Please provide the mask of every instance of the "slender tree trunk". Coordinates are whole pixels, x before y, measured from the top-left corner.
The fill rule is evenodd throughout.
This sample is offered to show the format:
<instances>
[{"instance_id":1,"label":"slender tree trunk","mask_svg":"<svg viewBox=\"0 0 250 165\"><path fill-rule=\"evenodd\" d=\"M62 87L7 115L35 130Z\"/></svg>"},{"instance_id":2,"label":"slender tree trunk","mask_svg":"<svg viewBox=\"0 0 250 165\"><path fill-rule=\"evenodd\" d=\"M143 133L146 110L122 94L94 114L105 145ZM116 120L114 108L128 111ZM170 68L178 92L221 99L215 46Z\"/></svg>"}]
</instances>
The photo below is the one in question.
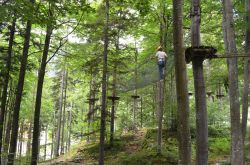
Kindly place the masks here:
<instances>
[{"instance_id":1,"label":"slender tree trunk","mask_svg":"<svg viewBox=\"0 0 250 165\"><path fill-rule=\"evenodd\" d=\"M26 153L27 161L30 161L31 159L31 148L32 138L33 122L34 118L33 115L31 115L29 121L28 139L27 140L27 148ZM32 112L34 115L35 107L36 92L37 84L35 81L33 89L32 106L31 114Z\"/></svg>"},{"instance_id":2,"label":"slender tree trunk","mask_svg":"<svg viewBox=\"0 0 250 165\"><path fill-rule=\"evenodd\" d=\"M14 100L15 102L14 97L14 87L12 87L10 93L11 91L11 99L8 112L8 118L7 125L5 131L5 135L4 144L3 148L5 153L8 153L10 141L11 128L12 124L12 116L13 112ZM7 157L4 157L3 161L5 162L2 164L7 164Z\"/></svg>"},{"instance_id":3,"label":"slender tree trunk","mask_svg":"<svg viewBox=\"0 0 250 165\"><path fill-rule=\"evenodd\" d=\"M26 70L28 55L29 48L29 44L31 33L31 24L32 26L31 20L29 20L27 21L25 38L24 40L23 53L21 61L20 71L19 76L17 88L16 93L15 105L14 107L13 116L12 131L10 145L9 153L8 158L8 164L10 165L14 164L14 160L16 151L17 141L18 134L19 118L19 114L22 97L24 82L24 81ZM34 4L35 0L30 0L31 3Z\"/></svg>"},{"instance_id":4,"label":"slender tree trunk","mask_svg":"<svg viewBox=\"0 0 250 165\"><path fill-rule=\"evenodd\" d=\"M7 103L6 104L5 116L6 116L4 120L4 126L2 140L2 156L0 160L2 164L7 164L7 159L6 155L8 154L9 140L10 131L11 129L9 124L11 124L12 107L14 98L13 99L14 94L13 89L13 80L10 80L9 86L8 99ZM6 139L7 137L8 139L8 140Z\"/></svg>"},{"instance_id":5,"label":"slender tree trunk","mask_svg":"<svg viewBox=\"0 0 250 165\"><path fill-rule=\"evenodd\" d=\"M105 139L106 121L106 107L107 101L106 97L107 93L107 68L108 52L109 36L108 38L109 24L109 0L105 0L105 4L106 8L105 7L106 20L103 35L104 33L104 46L103 59L103 63L102 82L102 98L101 117L101 122L100 135L100 139L99 156L99 165L104 165L104 143Z\"/></svg>"},{"instance_id":6,"label":"slender tree trunk","mask_svg":"<svg viewBox=\"0 0 250 165\"><path fill-rule=\"evenodd\" d=\"M177 105L178 125L178 129L179 151L179 157L180 161L179 164L184 165L191 165L191 140L190 131L189 124L190 126L189 117L189 102L187 84L188 83L187 78L187 72L185 59L184 52L183 29L183 15L182 17L183 10L182 3L183 5L183 0L173 0L173 30L174 28L173 34L175 58L175 65L176 83Z\"/></svg>"},{"instance_id":7,"label":"slender tree trunk","mask_svg":"<svg viewBox=\"0 0 250 165\"><path fill-rule=\"evenodd\" d=\"M196 116L196 142L197 146L196 153L196 164L199 165L207 165L208 163L208 130L207 117L206 98L205 83L203 73L203 59L201 58L194 58L192 62L193 64L194 85L195 89L195 94ZM200 5L200 0L192 0L191 19L192 19L191 34L191 42L193 47L199 47L200 45L200 16L201 12Z\"/></svg>"},{"instance_id":8,"label":"slender tree trunk","mask_svg":"<svg viewBox=\"0 0 250 165\"><path fill-rule=\"evenodd\" d=\"M138 86L137 88L138 84L138 65L137 67L138 63L138 54L137 45L135 41L135 68L134 73L135 73L134 77L135 79L135 87L133 101L133 129L136 130L137 130L137 117L138 105L137 94L138 96L137 90Z\"/></svg>"},{"instance_id":9,"label":"slender tree trunk","mask_svg":"<svg viewBox=\"0 0 250 165\"><path fill-rule=\"evenodd\" d=\"M162 151L162 122L163 118L164 100L164 90L165 82L164 82L160 81L158 84L158 91L157 112L158 125L157 140L157 153L160 155ZM160 2L161 4L161 11L162 9L160 16L160 44L162 47L164 51L166 51L167 41L167 27L166 10L166 3L164 0ZM164 69L164 72L166 72L166 66ZM165 81L165 79L163 80Z\"/></svg>"},{"instance_id":10,"label":"slender tree trunk","mask_svg":"<svg viewBox=\"0 0 250 165\"><path fill-rule=\"evenodd\" d=\"M110 130L110 147L113 147L114 139L114 125L115 111L115 101L113 98L112 101L111 115Z\"/></svg>"},{"instance_id":11,"label":"slender tree trunk","mask_svg":"<svg viewBox=\"0 0 250 165\"><path fill-rule=\"evenodd\" d=\"M44 78L45 74L46 67L48 54L50 45L50 41L52 33L52 28L49 24L47 27L47 29L43 53L42 60L40 68L38 75L37 90L36 96L36 100L34 116L34 126L33 131L32 150L32 156L31 165L36 165L38 160L39 138L40 136L40 129L39 131L40 125L40 119L41 103L43 87Z\"/></svg>"},{"instance_id":12,"label":"slender tree trunk","mask_svg":"<svg viewBox=\"0 0 250 165\"><path fill-rule=\"evenodd\" d=\"M165 0L161 0L160 5L161 9L160 18L160 44L162 47L164 51L166 51L167 45L167 27L168 29L167 24L166 9L166 2Z\"/></svg>"},{"instance_id":13,"label":"slender tree trunk","mask_svg":"<svg viewBox=\"0 0 250 165\"><path fill-rule=\"evenodd\" d=\"M55 156L58 157L59 155L60 142L61 132L61 121L62 115L63 103L64 87L64 86L65 70L64 70L60 73L62 74L61 83L61 88L60 86L61 90L60 88L61 95L59 101L59 110L58 115L57 128L55 140L56 140L55 145Z\"/></svg>"},{"instance_id":14,"label":"slender tree trunk","mask_svg":"<svg viewBox=\"0 0 250 165\"><path fill-rule=\"evenodd\" d=\"M12 50L13 46L14 36L15 32L16 20L15 18L12 23L11 30L10 28L10 33L9 44L7 54L8 54L7 58L6 67L6 72L4 78L3 92L2 92L0 114L0 165L1 165L1 154L2 148L3 130L3 126L5 117L6 103L8 92L9 76L10 71L11 67Z\"/></svg>"},{"instance_id":15,"label":"slender tree trunk","mask_svg":"<svg viewBox=\"0 0 250 165\"><path fill-rule=\"evenodd\" d=\"M161 80L158 84L158 100L157 104L158 102L157 108L158 106L157 112L158 110L157 114L158 118L158 123L157 140L157 154L159 154L159 156L162 152L162 125L163 113L163 109L164 87L164 82L162 81Z\"/></svg>"},{"instance_id":16,"label":"slender tree trunk","mask_svg":"<svg viewBox=\"0 0 250 165\"><path fill-rule=\"evenodd\" d=\"M27 148L26 153L27 159L28 161L31 157L30 158L31 154L31 142L32 138L31 140L32 136L32 133L33 121L31 121L33 119L31 119L29 124L28 132L28 136L26 148Z\"/></svg>"},{"instance_id":17,"label":"slender tree trunk","mask_svg":"<svg viewBox=\"0 0 250 165\"><path fill-rule=\"evenodd\" d=\"M111 117L110 128L110 147L113 147L114 139L114 128L115 112L115 98L113 98L112 101ZM113 90L112 95L113 97L116 96L116 77L117 67L115 63L113 74L113 82L112 87L113 85Z\"/></svg>"},{"instance_id":18,"label":"slender tree trunk","mask_svg":"<svg viewBox=\"0 0 250 165\"><path fill-rule=\"evenodd\" d=\"M247 122L248 116L248 103L249 85L249 64L250 60L249 57L247 57L245 58L244 67L244 86L242 102L242 133L243 145L244 147L244 143L246 135ZM246 28L245 48L246 55L250 53L250 30L249 26L250 22L250 0L245 0L246 19L246 21L248 26Z\"/></svg>"},{"instance_id":19,"label":"slender tree trunk","mask_svg":"<svg viewBox=\"0 0 250 165\"><path fill-rule=\"evenodd\" d=\"M46 125L45 132L45 144L44 148L45 146L44 151L44 161L46 161L47 151L47 145L48 131L48 125Z\"/></svg>"},{"instance_id":20,"label":"slender tree trunk","mask_svg":"<svg viewBox=\"0 0 250 165\"><path fill-rule=\"evenodd\" d=\"M140 99L141 103L140 107L141 113L141 128L143 128L143 98L141 96L141 101Z\"/></svg>"},{"instance_id":21,"label":"slender tree trunk","mask_svg":"<svg viewBox=\"0 0 250 165\"><path fill-rule=\"evenodd\" d=\"M72 113L73 105L71 105L71 108L69 112L69 122L68 135L68 148L67 146L68 152L71 146L71 132L72 118Z\"/></svg>"},{"instance_id":22,"label":"slender tree trunk","mask_svg":"<svg viewBox=\"0 0 250 165\"><path fill-rule=\"evenodd\" d=\"M22 121L20 129L19 142L19 160L21 163L22 150L23 138L24 128L24 124Z\"/></svg>"},{"instance_id":23,"label":"slender tree trunk","mask_svg":"<svg viewBox=\"0 0 250 165\"><path fill-rule=\"evenodd\" d=\"M90 90L89 105L88 121L88 126L87 131L88 129L87 141L89 144L90 140L90 132L94 131L93 130L93 124L94 114L95 98L95 94L96 86L95 88L96 84L95 79L96 73L94 73L92 72L91 76L92 78L90 84ZM81 129L82 131L83 133L83 128Z\"/></svg>"},{"instance_id":24,"label":"slender tree trunk","mask_svg":"<svg viewBox=\"0 0 250 165\"><path fill-rule=\"evenodd\" d=\"M8 153L9 145L10 138L11 128L11 124L12 120L11 122L12 112L12 108L10 108L10 109L6 116L7 118L7 122L5 132L5 136L4 140L3 151L6 153Z\"/></svg>"},{"instance_id":25,"label":"slender tree trunk","mask_svg":"<svg viewBox=\"0 0 250 165\"><path fill-rule=\"evenodd\" d=\"M12 94L13 96L12 91L12 79L9 83L8 96L6 97L8 97L6 102L5 111L6 111L5 114L6 112L5 116L8 116L8 110L11 104L12 98ZM6 117L4 120L3 134L2 138L3 136L2 143L3 143L5 135L4 132L6 132L6 129L8 121Z\"/></svg>"},{"instance_id":26,"label":"slender tree trunk","mask_svg":"<svg viewBox=\"0 0 250 165\"><path fill-rule=\"evenodd\" d=\"M242 129L240 121L240 104L239 99L238 78L238 72L237 68L238 66L237 62L237 58L228 58L228 67L229 89L230 110L231 122L231 164L234 165L243 165L244 160L243 159L243 146L242 133ZM223 0L224 18L225 18L226 28L225 30L226 34L226 42L228 49L226 53L231 56L237 56L237 51L235 37L234 31L233 14L233 8L232 1L230 0Z\"/></svg>"},{"instance_id":27,"label":"slender tree trunk","mask_svg":"<svg viewBox=\"0 0 250 165\"><path fill-rule=\"evenodd\" d=\"M65 73L66 71L65 76L65 81L64 96L63 111L63 116L62 127L62 131L61 146L61 154L64 154L64 131L65 123L66 113L65 115L66 111L66 105L67 91L67 82L68 76L68 72L66 69Z\"/></svg>"},{"instance_id":28,"label":"slender tree trunk","mask_svg":"<svg viewBox=\"0 0 250 165\"><path fill-rule=\"evenodd\" d=\"M52 137L51 152L51 160L53 158L53 154L54 156L56 152L55 147L56 141L55 143L55 139L56 133L55 135L56 129L56 118L57 110L55 109L53 117L53 124L52 133Z\"/></svg>"}]
</instances>

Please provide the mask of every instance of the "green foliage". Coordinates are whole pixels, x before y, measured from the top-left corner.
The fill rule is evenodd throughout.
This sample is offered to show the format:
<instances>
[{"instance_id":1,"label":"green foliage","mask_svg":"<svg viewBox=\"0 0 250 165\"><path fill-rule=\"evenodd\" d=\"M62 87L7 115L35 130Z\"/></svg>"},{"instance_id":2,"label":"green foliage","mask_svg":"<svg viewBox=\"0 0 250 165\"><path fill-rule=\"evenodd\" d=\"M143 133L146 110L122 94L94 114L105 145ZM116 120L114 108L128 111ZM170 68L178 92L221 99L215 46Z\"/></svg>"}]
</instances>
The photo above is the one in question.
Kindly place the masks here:
<instances>
[{"instance_id":1,"label":"green foliage","mask_svg":"<svg viewBox=\"0 0 250 165\"><path fill-rule=\"evenodd\" d=\"M230 129L229 127L225 127L225 126L220 127L213 125L209 125L208 127L208 131L209 137L220 138L221 136L221 138L230 136Z\"/></svg>"},{"instance_id":2,"label":"green foliage","mask_svg":"<svg viewBox=\"0 0 250 165\"><path fill-rule=\"evenodd\" d=\"M144 151L138 152L132 155L127 156L129 157L124 157L124 158L120 160L119 165L130 165L135 164L142 165L146 165L161 164L174 165L178 162L178 158L172 153L174 152L163 152L163 154L161 155L157 155L157 153L153 151L149 151L145 150Z\"/></svg>"},{"instance_id":3,"label":"green foliage","mask_svg":"<svg viewBox=\"0 0 250 165\"><path fill-rule=\"evenodd\" d=\"M153 129L147 131L145 138L136 139L138 138L136 134L127 133L126 135L122 136L118 139L115 139L114 144L115 148L109 148L108 144L105 145L106 150L105 155L105 161L111 165L115 165L117 164L121 165L134 164L145 164L149 165L156 164L176 164L178 161L178 157L177 140L174 138L164 136L165 140L164 143L164 147L162 155L157 155L155 147L151 147L156 145L156 138L157 130ZM76 155L73 156L73 159L83 159L83 162L88 163L92 160L92 164L98 159L98 155L99 145L94 143L92 144L87 144L77 150ZM139 147L137 152L134 152L132 146L137 146Z\"/></svg>"},{"instance_id":4,"label":"green foliage","mask_svg":"<svg viewBox=\"0 0 250 165\"><path fill-rule=\"evenodd\" d=\"M8 47L9 27L14 18L17 18L17 26L13 51L12 66L10 76L14 87L17 82L24 38L24 30L27 19L32 21L32 32L28 64L20 113L20 120L28 124L33 121L33 116L38 68L40 64L45 35L45 28L48 24L54 27L49 55L50 58L58 50L54 57L48 64L43 90L41 120L41 126L49 125L50 140L55 125L54 114L59 108L61 74L64 70L68 70L68 82L66 102L65 106L67 115L72 112L72 137L74 141L87 138L83 135L88 132L88 120L89 106L86 102L90 96L91 84L95 80L96 91L95 97L99 99L96 103L94 119L89 128L98 132L100 126L99 120L100 114L102 60L103 49L104 5L104 1L95 1L73 0L69 1L49 0L37 1L34 6L27 0L14 0L0 6L0 47ZM113 94L112 84L114 67L117 66L117 87L116 94L122 98L117 102L115 124L117 133L114 148L109 149L107 144L107 159L113 158L112 163L129 164L175 164L178 159L176 132L177 117L176 112L177 107L175 89L175 77L172 65L168 72L166 87L163 127L163 152L162 156L156 155L156 129L149 129L144 140L133 142L140 146L140 150L132 155L126 153L125 144L135 140L133 134L119 138L120 135L134 129L135 125L140 126L142 116L142 127L155 128L157 123L156 112L157 101L155 96L157 91L153 83L135 91L124 92L120 89L125 85L135 84L135 68L144 71L148 69L150 73L154 73L149 66L156 66L154 61L150 59L159 45L161 36L160 29L160 23L166 22L166 51L173 60L172 0L112 0L110 7L108 74L108 96ZM206 91L212 91L211 97L207 97L208 127L209 133L209 150L213 157L223 154L227 155L229 151L229 131L230 116L228 94L228 76L227 63L225 59L214 59L204 61L204 69L206 85ZM201 17L201 44L217 48L219 56L225 53L223 37L223 31L221 27L222 19L222 8L221 1L201 1L202 12ZM237 1L234 5L234 14L237 46L241 54L244 50L244 32L247 25L244 20L246 15L243 1ZM188 63L188 90L194 94L190 97L190 117L191 135L194 139L196 132L195 128L196 120L192 66ZM185 0L183 5L184 37L185 48L190 46L190 1ZM98 159L98 144L89 144L78 150L76 156ZM135 92L142 97L142 113L139 108L136 114L136 121L133 121L133 114L132 109L133 101L131 97ZM0 89L2 89L2 75L4 75L6 52L0 51ZM243 60L239 60L239 82L243 83ZM216 97L219 88L225 96L220 99ZM98 139L98 133L90 137L93 142ZM138 53L137 64L135 60L136 49ZM143 77L141 82L150 81L152 77L147 80ZM110 110L111 105L109 101L107 110ZM57 47L67 40L67 42L59 48ZM169 128L174 128L171 133ZM110 122L107 122L107 130ZM12 110L11 105L7 108ZM248 150L248 144L245 149ZM137 72L141 74L145 72Z\"/></svg>"},{"instance_id":5,"label":"green foliage","mask_svg":"<svg viewBox=\"0 0 250 165\"><path fill-rule=\"evenodd\" d=\"M229 138L225 138L219 137L221 138L209 138L209 153L210 157L217 157L219 155L224 156L222 155L227 156L230 154L230 142Z\"/></svg>"}]
</instances>

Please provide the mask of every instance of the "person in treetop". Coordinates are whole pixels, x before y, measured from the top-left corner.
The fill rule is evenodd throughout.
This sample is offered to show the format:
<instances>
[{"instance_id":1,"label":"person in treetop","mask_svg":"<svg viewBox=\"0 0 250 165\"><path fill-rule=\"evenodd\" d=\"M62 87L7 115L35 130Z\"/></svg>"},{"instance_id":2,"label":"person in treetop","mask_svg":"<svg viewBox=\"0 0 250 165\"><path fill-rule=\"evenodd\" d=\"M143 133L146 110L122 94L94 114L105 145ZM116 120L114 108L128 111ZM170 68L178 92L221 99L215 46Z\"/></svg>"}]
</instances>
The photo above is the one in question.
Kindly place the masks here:
<instances>
[{"instance_id":1,"label":"person in treetop","mask_svg":"<svg viewBox=\"0 0 250 165\"><path fill-rule=\"evenodd\" d=\"M157 49L156 55L155 56L157 57L157 61L159 70L160 80L163 80L164 78L164 70L166 61L167 55L163 50L163 49L160 45Z\"/></svg>"}]
</instances>

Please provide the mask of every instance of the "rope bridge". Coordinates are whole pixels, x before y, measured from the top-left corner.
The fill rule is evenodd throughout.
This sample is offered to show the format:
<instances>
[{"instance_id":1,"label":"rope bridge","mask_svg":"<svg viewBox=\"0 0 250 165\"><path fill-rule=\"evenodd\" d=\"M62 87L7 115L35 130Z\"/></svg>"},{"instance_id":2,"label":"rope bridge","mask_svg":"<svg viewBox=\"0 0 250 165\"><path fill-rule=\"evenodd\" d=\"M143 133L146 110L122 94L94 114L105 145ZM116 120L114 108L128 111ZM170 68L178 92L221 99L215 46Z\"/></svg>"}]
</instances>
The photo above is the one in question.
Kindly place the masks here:
<instances>
[{"instance_id":1,"label":"rope bridge","mask_svg":"<svg viewBox=\"0 0 250 165\"><path fill-rule=\"evenodd\" d=\"M151 61L145 62L138 67L137 70L137 78L135 78L135 70L123 75L119 75L118 82L119 82L118 89L121 92L126 92L142 88L155 83L159 81L159 71L158 66L156 60L149 60ZM169 56L167 59L165 71L165 76L172 71L172 70L174 66L174 57L173 55L169 55ZM129 81L128 79L129 77Z\"/></svg>"}]
</instances>

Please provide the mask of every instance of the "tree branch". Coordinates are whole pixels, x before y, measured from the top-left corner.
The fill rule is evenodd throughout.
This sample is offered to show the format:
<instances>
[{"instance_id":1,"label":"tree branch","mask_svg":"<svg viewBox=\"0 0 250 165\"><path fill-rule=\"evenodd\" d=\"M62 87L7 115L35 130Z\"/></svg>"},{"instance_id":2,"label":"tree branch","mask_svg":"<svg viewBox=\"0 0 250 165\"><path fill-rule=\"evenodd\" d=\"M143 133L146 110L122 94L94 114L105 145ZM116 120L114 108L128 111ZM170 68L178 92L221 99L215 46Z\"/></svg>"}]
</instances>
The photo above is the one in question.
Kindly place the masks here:
<instances>
[{"instance_id":1,"label":"tree branch","mask_svg":"<svg viewBox=\"0 0 250 165\"><path fill-rule=\"evenodd\" d=\"M63 43L62 40L64 39L60 40L60 44L59 45L51 57L47 60L46 64L50 62L51 60L57 53L60 49L68 40L65 40Z\"/></svg>"}]
</instances>

